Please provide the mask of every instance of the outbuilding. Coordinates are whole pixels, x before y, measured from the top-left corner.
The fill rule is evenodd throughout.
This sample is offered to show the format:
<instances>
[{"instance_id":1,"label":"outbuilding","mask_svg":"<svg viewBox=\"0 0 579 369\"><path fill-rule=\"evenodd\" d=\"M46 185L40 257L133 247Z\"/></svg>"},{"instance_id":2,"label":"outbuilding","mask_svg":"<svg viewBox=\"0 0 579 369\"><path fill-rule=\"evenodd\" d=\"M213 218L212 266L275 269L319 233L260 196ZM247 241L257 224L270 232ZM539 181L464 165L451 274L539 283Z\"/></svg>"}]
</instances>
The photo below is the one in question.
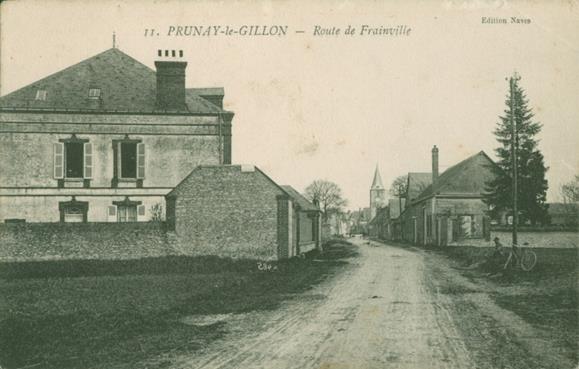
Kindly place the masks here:
<instances>
[{"instance_id":1,"label":"outbuilding","mask_svg":"<svg viewBox=\"0 0 579 369\"><path fill-rule=\"evenodd\" d=\"M166 211L168 232L183 253L191 255L212 255L224 257L270 260L283 259L296 256L315 247L320 247L320 210L291 187L284 188L276 183L258 168L252 165L203 165L197 167L173 190L166 197Z\"/></svg>"}]
</instances>

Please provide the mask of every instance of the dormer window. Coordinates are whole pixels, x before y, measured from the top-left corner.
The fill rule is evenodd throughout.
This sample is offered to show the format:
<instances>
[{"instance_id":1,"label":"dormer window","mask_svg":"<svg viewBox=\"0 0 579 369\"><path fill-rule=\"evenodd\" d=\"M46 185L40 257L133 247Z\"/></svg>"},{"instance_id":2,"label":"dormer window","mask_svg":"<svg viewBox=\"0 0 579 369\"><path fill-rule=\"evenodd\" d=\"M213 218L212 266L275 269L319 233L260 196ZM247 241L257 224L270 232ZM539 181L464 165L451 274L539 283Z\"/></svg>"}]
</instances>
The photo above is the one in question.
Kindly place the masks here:
<instances>
[{"instance_id":1,"label":"dormer window","mask_svg":"<svg viewBox=\"0 0 579 369\"><path fill-rule=\"evenodd\" d=\"M89 91L89 98L92 99L99 99L101 96L101 89L99 88L90 88Z\"/></svg>"},{"instance_id":2,"label":"dormer window","mask_svg":"<svg viewBox=\"0 0 579 369\"><path fill-rule=\"evenodd\" d=\"M47 95L47 91L42 89L40 89L36 91L36 93L35 100L44 101L46 100Z\"/></svg>"}]
</instances>

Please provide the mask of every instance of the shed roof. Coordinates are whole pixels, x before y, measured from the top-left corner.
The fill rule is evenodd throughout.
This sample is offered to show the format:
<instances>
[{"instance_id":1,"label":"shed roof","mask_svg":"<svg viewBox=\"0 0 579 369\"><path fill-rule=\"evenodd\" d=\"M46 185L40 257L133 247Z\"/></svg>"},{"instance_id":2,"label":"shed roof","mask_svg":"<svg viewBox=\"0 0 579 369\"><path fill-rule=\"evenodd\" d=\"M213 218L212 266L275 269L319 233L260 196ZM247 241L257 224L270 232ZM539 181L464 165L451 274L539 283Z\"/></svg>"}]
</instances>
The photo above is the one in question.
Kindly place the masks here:
<instances>
[{"instance_id":1,"label":"shed roof","mask_svg":"<svg viewBox=\"0 0 579 369\"><path fill-rule=\"evenodd\" d=\"M419 199L426 198L435 195L448 195L452 194L461 195L469 195L482 196L486 189L486 183L493 179L495 175L492 168L497 165L481 150L480 152L468 158L449 168L439 176L435 183L430 185L420 194Z\"/></svg>"},{"instance_id":2,"label":"shed roof","mask_svg":"<svg viewBox=\"0 0 579 369\"><path fill-rule=\"evenodd\" d=\"M412 201L418 198L418 197L432 182L432 174L424 172L409 172L408 175L407 189L407 193L406 197L408 201Z\"/></svg>"},{"instance_id":3,"label":"shed roof","mask_svg":"<svg viewBox=\"0 0 579 369\"><path fill-rule=\"evenodd\" d=\"M0 108L25 109L69 110L80 111L111 111L161 113L156 107L156 72L123 52L116 48L112 48L30 84L0 98ZM176 113L215 114L226 111L200 96L223 96L223 88L204 88L200 89L190 88L186 90L186 109ZM88 98L88 91L92 88L97 88L101 90L101 97L100 101ZM46 90L46 100L36 100L37 90Z\"/></svg>"},{"instance_id":4,"label":"shed roof","mask_svg":"<svg viewBox=\"0 0 579 369\"><path fill-rule=\"evenodd\" d=\"M294 202L298 204L300 208L304 211L315 211L317 212L322 211L312 203L300 193L292 187L288 185L281 185L282 189L291 197Z\"/></svg>"}]
</instances>

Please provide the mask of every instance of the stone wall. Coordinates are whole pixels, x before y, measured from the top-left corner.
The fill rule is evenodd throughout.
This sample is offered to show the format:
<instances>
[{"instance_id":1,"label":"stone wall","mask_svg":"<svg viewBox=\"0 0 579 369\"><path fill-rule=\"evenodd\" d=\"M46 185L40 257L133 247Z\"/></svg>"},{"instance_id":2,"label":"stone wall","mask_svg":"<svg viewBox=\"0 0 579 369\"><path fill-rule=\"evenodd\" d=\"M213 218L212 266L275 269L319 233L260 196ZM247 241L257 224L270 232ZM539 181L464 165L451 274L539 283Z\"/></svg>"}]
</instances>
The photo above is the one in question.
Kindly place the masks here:
<instances>
[{"instance_id":1,"label":"stone wall","mask_svg":"<svg viewBox=\"0 0 579 369\"><path fill-rule=\"evenodd\" d=\"M101 260L124 259L135 259L179 254L173 246L173 239L166 234L163 223L149 222L147 223L47 223L25 224L0 224L0 261L21 261L44 260L77 259L97 259Z\"/></svg>"},{"instance_id":2,"label":"stone wall","mask_svg":"<svg viewBox=\"0 0 579 369\"><path fill-rule=\"evenodd\" d=\"M276 184L256 168L242 171L240 166L201 166L196 169L168 196L175 199L175 235L179 241L182 252L191 255L216 255L237 258L274 259L278 258L278 196L286 194ZM171 214L167 214L168 218L172 218Z\"/></svg>"},{"instance_id":3,"label":"stone wall","mask_svg":"<svg viewBox=\"0 0 579 369\"><path fill-rule=\"evenodd\" d=\"M529 245L529 247L540 248L579 248L579 232L530 232L518 232L518 244L523 245L526 241ZM460 240L449 245L452 246L465 246L492 247L494 244L493 239L498 236L501 243L505 246L511 246L512 232L496 231L491 230L490 242L484 239L472 239Z\"/></svg>"}]
</instances>

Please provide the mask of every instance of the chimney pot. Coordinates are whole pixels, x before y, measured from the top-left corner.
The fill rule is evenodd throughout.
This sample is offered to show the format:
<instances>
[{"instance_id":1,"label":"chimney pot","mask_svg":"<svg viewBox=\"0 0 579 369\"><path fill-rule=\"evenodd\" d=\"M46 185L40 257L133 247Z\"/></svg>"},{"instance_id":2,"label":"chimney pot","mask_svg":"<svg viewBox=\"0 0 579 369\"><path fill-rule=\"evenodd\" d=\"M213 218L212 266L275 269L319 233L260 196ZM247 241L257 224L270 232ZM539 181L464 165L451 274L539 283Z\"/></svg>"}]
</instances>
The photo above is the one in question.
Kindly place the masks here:
<instances>
[{"instance_id":1,"label":"chimney pot","mask_svg":"<svg viewBox=\"0 0 579 369\"><path fill-rule=\"evenodd\" d=\"M432 149L432 182L434 185L438 178L439 174L439 159L438 155L439 151L436 145L434 145Z\"/></svg>"}]
</instances>

